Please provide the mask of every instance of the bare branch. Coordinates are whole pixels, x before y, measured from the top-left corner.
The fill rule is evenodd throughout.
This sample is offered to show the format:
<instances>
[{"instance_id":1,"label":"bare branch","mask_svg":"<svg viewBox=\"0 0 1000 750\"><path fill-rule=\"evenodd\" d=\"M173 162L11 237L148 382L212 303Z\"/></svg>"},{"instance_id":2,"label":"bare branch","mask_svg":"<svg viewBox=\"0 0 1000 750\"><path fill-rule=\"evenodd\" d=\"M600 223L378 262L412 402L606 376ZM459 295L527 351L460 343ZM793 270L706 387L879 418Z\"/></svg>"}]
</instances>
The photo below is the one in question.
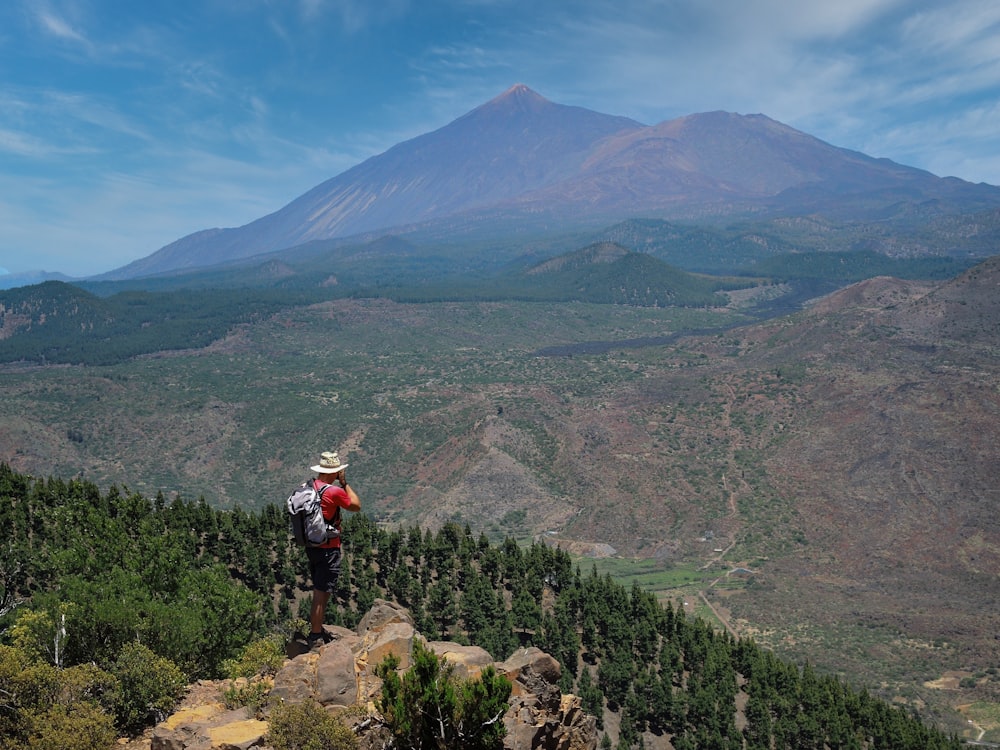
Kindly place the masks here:
<instances>
[{"instance_id":1,"label":"bare branch","mask_svg":"<svg viewBox=\"0 0 1000 750\"><path fill-rule=\"evenodd\" d=\"M15 597L15 589L13 585L14 580L21 570L21 564L19 561L10 572L0 569L0 588L2 588L2 593L0 593L0 617L7 615L19 606L25 600Z\"/></svg>"},{"instance_id":2,"label":"bare branch","mask_svg":"<svg viewBox=\"0 0 1000 750\"><path fill-rule=\"evenodd\" d=\"M494 724L502 718L506 714L507 708L505 705L493 718L489 720L482 723L481 726L488 726Z\"/></svg>"}]
</instances>

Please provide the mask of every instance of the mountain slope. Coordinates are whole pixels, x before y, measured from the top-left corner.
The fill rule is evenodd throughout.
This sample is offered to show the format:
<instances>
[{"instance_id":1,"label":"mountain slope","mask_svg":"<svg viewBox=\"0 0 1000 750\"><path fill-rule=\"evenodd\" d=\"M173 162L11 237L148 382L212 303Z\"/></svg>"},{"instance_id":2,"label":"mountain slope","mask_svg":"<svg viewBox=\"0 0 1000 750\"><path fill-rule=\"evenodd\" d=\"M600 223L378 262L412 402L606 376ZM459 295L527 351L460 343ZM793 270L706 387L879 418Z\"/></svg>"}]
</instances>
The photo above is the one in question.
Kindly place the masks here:
<instances>
[{"instance_id":1,"label":"mountain slope","mask_svg":"<svg viewBox=\"0 0 1000 750\"><path fill-rule=\"evenodd\" d=\"M70 335L112 324L116 317L107 304L88 292L61 281L46 281L36 285L5 290L0 301L0 341L10 338L21 333L28 334L44 326L50 330L57 329L62 335Z\"/></svg>"},{"instance_id":2,"label":"mountain slope","mask_svg":"<svg viewBox=\"0 0 1000 750\"><path fill-rule=\"evenodd\" d=\"M647 216L690 218L748 212L820 212L843 217L876 217L903 210L920 215L994 208L1000 204L1000 188L935 177L929 173L833 146L766 117L718 112L691 115L648 127L627 119L550 102L521 84L441 128L398 145L321 184L279 210L237 229L208 229L180 239L149 256L99 278L124 279L213 264L296 246L311 241L443 224L447 234L484 225L497 237L537 225L548 231Z\"/></svg>"},{"instance_id":3,"label":"mountain slope","mask_svg":"<svg viewBox=\"0 0 1000 750\"><path fill-rule=\"evenodd\" d=\"M914 337L923 345L932 347L978 345L986 352L995 351L1000 335L1000 254L984 261L906 307L887 309L881 316L884 322L896 326L907 335Z\"/></svg>"},{"instance_id":4,"label":"mountain slope","mask_svg":"<svg viewBox=\"0 0 1000 750\"><path fill-rule=\"evenodd\" d=\"M873 659L880 663L881 679L901 683L915 678L921 701L938 702L949 699L927 684L951 670L977 670L1000 655L994 602L1000 594L996 572L1000 556L1000 526L996 517L1000 400L997 392L996 321L1000 319L1000 265L994 257L947 283L906 282L889 278L871 279L841 290L797 316L747 330L745 338L761 348L744 359L731 381L738 400L753 392L754 373L776 372L786 393L784 416L772 405L770 423L781 429L753 467L785 501L790 526L799 528L794 543L762 567L765 584L724 604L736 622L747 623L780 653L859 675L871 674ZM745 486L741 533L763 545L768 525L751 519L768 511L749 500L751 488ZM996 684L976 685L982 700L996 701ZM848 633L855 642L846 648L842 638Z\"/></svg>"},{"instance_id":5,"label":"mountain slope","mask_svg":"<svg viewBox=\"0 0 1000 750\"><path fill-rule=\"evenodd\" d=\"M577 250L555 256L527 267L523 267L524 259L493 275L444 278L444 271L438 268L439 278L415 285L412 277L397 286L383 285L378 288L376 295L406 302L459 301L584 302L594 304L627 305L645 307L697 307L724 306L728 300L717 292L724 288L751 286L751 282L698 276L676 268L648 254L635 252L613 242L599 242ZM431 268L415 271L414 276L436 270Z\"/></svg>"},{"instance_id":6,"label":"mountain slope","mask_svg":"<svg viewBox=\"0 0 1000 750\"><path fill-rule=\"evenodd\" d=\"M814 202L819 194L830 198L887 191L914 198L950 193L960 181L942 180L929 173L833 146L759 114L743 116L726 112L712 112L687 116L631 132L601 143L575 179L550 190L589 196L589 202L599 210L624 209L630 206L646 209L684 207L688 210L708 211L733 204L751 206L762 203L779 207Z\"/></svg>"},{"instance_id":7,"label":"mountain slope","mask_svg":"<svg viewBox=\"0 0 1000 750\"><path fill-rule=\"evenodd\" d=\"M280 210L237 229L206 230L178 240L150 256L110 274L106 278L126 278L179 268L214 263L288 247L316 239L343 237L426 221L494 204L558 181L577 170L596 142L612 134L642 127L634 121L550 102L523 85L518 85L438 130L400 144L315 187Z\"/></svg>"}]
</instances>

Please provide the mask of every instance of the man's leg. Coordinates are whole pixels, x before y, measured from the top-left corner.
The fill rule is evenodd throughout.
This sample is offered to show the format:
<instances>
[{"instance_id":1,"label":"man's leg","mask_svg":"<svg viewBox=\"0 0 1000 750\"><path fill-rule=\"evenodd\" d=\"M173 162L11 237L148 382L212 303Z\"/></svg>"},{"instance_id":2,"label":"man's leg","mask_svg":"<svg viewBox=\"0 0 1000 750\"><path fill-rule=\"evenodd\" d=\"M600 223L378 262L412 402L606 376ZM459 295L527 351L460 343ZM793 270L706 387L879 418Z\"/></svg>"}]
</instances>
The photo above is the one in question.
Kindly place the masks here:
<instances>
[{"instance_id":1,"label":"man's leg","mask_svg":"<svg viewBox=\"0 0 1000 750\"><path fill-rule=\"evenodd\" d=\"M311 634L319 634L323 632L323 627L326 607L331 595L329 592L313 589L312 602L310 613L310 618Z\"/></svg>"},{"instance_id":2,"label":"man's leg","mask_svg":"<svg viewBox=\"0 0 1000 750\"><path fill-rule=\"evenodd\" d=\"M324 627L325 611L328 603L335 589L340 570L341 552L340 548L309 548L307 552L309 557L313 584L313 593L310 611L310 632L309 641L321 643L326 641Z\"/></svg>"}]
</instances>

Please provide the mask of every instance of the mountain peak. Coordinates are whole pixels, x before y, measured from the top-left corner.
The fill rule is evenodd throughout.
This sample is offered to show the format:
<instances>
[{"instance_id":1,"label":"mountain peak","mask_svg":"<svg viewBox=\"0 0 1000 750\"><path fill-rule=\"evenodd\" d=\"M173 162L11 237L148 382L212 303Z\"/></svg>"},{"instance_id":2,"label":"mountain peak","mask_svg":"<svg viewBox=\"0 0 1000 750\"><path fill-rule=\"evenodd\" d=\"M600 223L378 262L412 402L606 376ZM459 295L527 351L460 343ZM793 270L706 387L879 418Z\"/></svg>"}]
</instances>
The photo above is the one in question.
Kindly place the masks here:
<instances>
[{"instance_id":1,"label":"mountain peak","mask_svg":"<svg viewBox=\"0 0 1000 750\"><path fill-rule=\"evenodd\" d=\"M519 83L512 86L505 91L477 109L486 111L502 109L525 111L536 111L545 107L554 106L551 102L524 84Z\"/></svg>"},{"instance_id":2,"label":"mountain peak","mask_svg":"<svg viewBox=\"0 0 1000 750\"><path fill-rule=\"evenodd\" d=\"M494 98L494 101L513 100L542 101L549 101L523 83L517 83L498 96Z\"/></svg>"}]
</instances>

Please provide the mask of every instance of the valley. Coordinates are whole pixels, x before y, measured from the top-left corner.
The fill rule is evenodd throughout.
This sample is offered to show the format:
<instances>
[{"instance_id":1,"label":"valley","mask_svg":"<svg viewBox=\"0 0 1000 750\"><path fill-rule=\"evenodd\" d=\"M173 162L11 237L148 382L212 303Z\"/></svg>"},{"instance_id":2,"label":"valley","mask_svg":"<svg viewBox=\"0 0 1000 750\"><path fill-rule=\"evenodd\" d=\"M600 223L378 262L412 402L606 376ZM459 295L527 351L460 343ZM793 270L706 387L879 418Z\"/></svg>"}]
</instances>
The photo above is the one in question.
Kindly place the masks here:
<instances>
[{"instance_id":1,"label":"valley","mask_svg":"<svg viewBox=\"0 0 1000 750\"><path fill-rule=\"evenodd\" d=\"M204 497L213 506L257 508L283 500L317 450L338 447L349 459L368 512L383 524L416 522L431 528L453 520L495 538L544 539L577 555L580 565L638 583L786 656L867 686L956 731L987 717L1000 700L998 621L1000 530L995 516L1000 414L996 259L988 260L950 282L917 282L877 277L824 297L801 312L755 322L740 308L660 308L563 302L396 302L386 299L336 299L284 310L240 326L205 348L155 353L105 367L4 365L0 379L0 458L19 472L123 485L150 495Z\"/></svg>"}]
</instances>

